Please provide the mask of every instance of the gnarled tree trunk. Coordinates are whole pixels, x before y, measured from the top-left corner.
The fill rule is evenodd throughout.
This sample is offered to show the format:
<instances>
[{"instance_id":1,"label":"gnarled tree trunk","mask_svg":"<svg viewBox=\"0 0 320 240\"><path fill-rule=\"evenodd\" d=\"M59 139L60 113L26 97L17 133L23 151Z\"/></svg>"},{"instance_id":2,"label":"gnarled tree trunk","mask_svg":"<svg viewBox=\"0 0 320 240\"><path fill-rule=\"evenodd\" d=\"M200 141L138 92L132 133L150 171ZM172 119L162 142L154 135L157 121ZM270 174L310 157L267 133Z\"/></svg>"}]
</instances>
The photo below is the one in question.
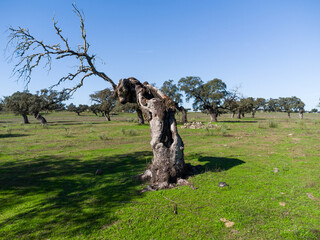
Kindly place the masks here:
<instances>
[{"instance_id":1,"label":"gnarled tree trunk","mask_svg":"<svg viewBox=\"0 0 320 240\"><path fill-rule=\"evenodd\" d=\"M30 123L26 114L22 114L24 120L24 124L29 124Z\"/></svg>"},{"instance_id":2,"label":"gnarled tree trunk","mask_svg":"<svg viewBox=\"0 0 320 240\"><path fill-rule=\"evenodd\" d=\"M237 115L237 119L241 119L241 112L242 111L238 110Z\"/></svg>"},{"instance_id":3,"label":"gnarled tree trunk","mask_svg":"<svg viewBox=\"0 0 320 240\"><path fill-rule=\"evenodd\" d=\"M107 121L111 121L111 119L109 113L106 111L104 111L104 115Z\"/></svg>"},{"instance_id":4,"label":"gnarled tree trunk","mask_svg":"<svg viewBox=\"0 0 320 240\"><path fill-rule=\"evenodd\" d=\"M177 131L177 126L175 118L175 107L170 98L165 95L156 88L150 85L146 81L143 85L136 78L129 78L127 79L121 79L116 89L115 93L119 100L123 104L128 102L137 103L142 111L145 118L150 123L151 137L151 142L150 142L153 152L153 157L152 162L141 177L142 180L149 180L154 188L169 188L171 183L176 183L177 179L184 176L186 169L183 150L184 150L184 145L182 140Z\"/></svg>"},{"instance_id":5,"label":"gnarled tree trunk","mask_svg":"<svg viewBox=\"0 0 320 240\"><path fill-rule=\"evenodd\" d=\"M303 119L303 111L304 113L303 109L300 109L299 112L299 118L302 119Z\"/></svg>"},{"instance_id":6,"label":"gnarled tree trunk","mask_svg":"<svg viewBox=\"0 0 320 240\"><path fill-rule=\"evenodd\" d=\"M138 119L138 123L139 125L143 125L144 124L144 120L142 111L138 108L136 110Z\"/></svg>"},{"instance_id":7,"label":"gnarled tree trunk","mask_svg":"<svg viewBox=\"0 0 320 240\"><path fill-rule=\"evenodd\" d=\"M182 106L179 108L182 110L180 110L182 114L182 122L183 124L188 122L187 119L187 110Z\"/></svg>"},{"instance_id":8,"label":"gnarled tree trunk","mask_svg":"<svg viewBox=\"0 0 320 240\"><path fill-rule=\"evenodd\" d=\"M210 108L208 109L211 121L212 122L217 122L217 111L214 109Z\"/></svg>"},{"instance_id":9,"label":"gnarled tree trunk","mask_svg":"<svg viewBox=\"0 0 320 240\"><path fill-rule=\"evenodd\" d=\"M47 124L47 122L45 118L39 113L35 113L33 114L36 119L41 122L42 125Z\"/></svg>"},{"instance_id":10,"label":"gnarled tree trunk","mask_svg":"<svg viewBox=\"0 0 320 240\"><path fill-rule=\"evenodd\" d=\"M256 110L253 110L252 113L252 118L255 118Z\"/></svg>"}]
</instances>

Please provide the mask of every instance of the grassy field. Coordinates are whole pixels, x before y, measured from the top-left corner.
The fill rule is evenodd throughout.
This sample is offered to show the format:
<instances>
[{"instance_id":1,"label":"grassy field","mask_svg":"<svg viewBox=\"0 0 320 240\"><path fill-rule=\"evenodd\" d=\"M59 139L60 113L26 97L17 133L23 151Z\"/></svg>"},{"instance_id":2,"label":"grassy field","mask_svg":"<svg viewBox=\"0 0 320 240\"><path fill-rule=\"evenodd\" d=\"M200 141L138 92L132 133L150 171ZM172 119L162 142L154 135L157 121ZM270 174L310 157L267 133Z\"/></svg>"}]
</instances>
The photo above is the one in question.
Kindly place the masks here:
<instances>
[{"instance_id":1,"label":"grassy field","mask_svg":"<svg viewBox=\"0 0 320 240\"><path fill-rule=\"evenodd\" d=\"M222 116L217 124L222 127L218 129L181 129L179 124L179 132L185 144L185 161L194 165L203 165L203 173L194 176L189 179L197 189L186 186L152 192L139 193L145 186L131 178L143 171L152 158L149 125L140 126L135 122L136 114L123 114L111 116L113 121L105 122L103 117L97 117L87 114L80 116L70 113L53 113L46 115L49 125L44 127L30 117L31 124L23 125L21 117L2 113L0 117L0 239L7 239L269 239L320 239L320 114L305 114L305 120L299 120L295 113L290 120L283 114L257 113L256 118L232 119L228 116ZM210 117L199 113L191 113L188 117L190 121L208 122ZM230 187L218 188L218 182L226 182ZM96 169L102 169L102 175L95 175Z\"/></svg>"}]
</instances>

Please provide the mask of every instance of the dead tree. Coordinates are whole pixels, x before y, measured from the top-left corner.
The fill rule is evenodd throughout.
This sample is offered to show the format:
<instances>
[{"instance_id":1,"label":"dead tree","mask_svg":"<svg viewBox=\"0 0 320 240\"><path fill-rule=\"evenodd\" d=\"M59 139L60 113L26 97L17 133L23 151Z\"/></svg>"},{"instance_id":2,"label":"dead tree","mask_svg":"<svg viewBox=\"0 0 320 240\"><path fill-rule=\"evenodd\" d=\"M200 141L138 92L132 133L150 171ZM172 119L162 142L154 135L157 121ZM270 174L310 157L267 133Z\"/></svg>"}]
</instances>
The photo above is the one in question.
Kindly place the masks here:
<instances>
[{"instance_id":1,"label":"dead tree","mask_svg":"<svg viewBox=\"0 0 320 240\"><path fill-rule=\"evenodd\" d=\"M14 46L13 57L17 58L18 62L13 69L13 73L19 78L23 78L27 85L30 81L32 72L41 62L45 61L46 66L50 68L53 57L57 60L64 58L76 58L79 62L78 68L75 73L70 73L59 79L57 83L52 87L59 85L66 81L75 81L79 79L79 83L72 88L64 89L65 92L71 95L79 88L83 86L85 80L92 76L98 76L111 84L116 96L121 103L137 103L145 118L149 123L151 131L151 145L153 152L153 156L152 163L141 177L141 179L150 181L154 188L166 188L172 186L171 184L177 182L177 179L182 177L186 174L186 169L184 159L184 145L182 140L178 133L175 117L175 107L171 99L156 88L146 83L142 84L136 78L121 79L117 85L103 72L98 71L95 66L96 55L90 55L88 51L90 46L88 42L84 25L83 13L79 11L77 7L73 5L74 11L80 19L81 36L84 43L75 50L69 44L68 39L62 35L62 30L58 27L57 23L53 18L53 23L56 34L60 37L61 43L49 45L37 39L30 33L28 29L20 28L9 28L10 36L9 42Z\"/></svg>"}]
</instances>

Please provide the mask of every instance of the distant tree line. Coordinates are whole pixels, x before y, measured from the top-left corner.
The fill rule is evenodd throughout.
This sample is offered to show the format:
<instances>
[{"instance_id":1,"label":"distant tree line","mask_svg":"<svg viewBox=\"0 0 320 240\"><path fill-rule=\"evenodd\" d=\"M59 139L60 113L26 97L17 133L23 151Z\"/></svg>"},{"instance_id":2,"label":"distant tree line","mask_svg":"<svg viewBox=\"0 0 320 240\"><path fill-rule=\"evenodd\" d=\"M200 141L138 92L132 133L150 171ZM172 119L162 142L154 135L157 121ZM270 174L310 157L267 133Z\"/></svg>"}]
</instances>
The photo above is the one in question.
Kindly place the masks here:
<instances>
[{"instance_id":1,"label":"distant tree line","mask_svg":"<svg viewBox=\"0 0 320 240\"><path fill-rule=\"evenodd\" d=\"M183 96L181 92L185 94L186 102L193 101L192 107L194 111L200 111L209 114L212 122L218 122L218 116L223 113L231 113L231 116L239 119L249 113L251 113L253 118L254 118L257 111L278 112L286 112L290 119L290 113L298 111L302 119L305 105L301 99L294 96L292 97L281 97L277 99L270 99L247 97L241 97L237 91L238 90L228 90L226 84L220 79L216 78L205 83L199 77L190 76L184 77L179 80L177 85L171 80L165 81L161 89L163 93L169 96L176 103L176 107L180 112ZM184 112L182 122L186 122L187 120L186 112ZM313 109L313 112L317 112L317 109Z\"/></svg>"},{"instance_id":2,"label":"distant tree line","mask_svg":"<svg viewBox=\"0 0 320 240\"><path fill-rule=\"evenodd\" d=\"M257 111L272 112L286 112L289 119L292 112L299 113L301 120L303 116L305 105L301 99L295 96L274 98L267 99L263 98L241 97L237 90L228 90L226 84L221 79L215 78L207 82L203 82L199 77L192 76L188 76L180 79L176 85L173 80L166 80L160 89L165 94L171 98L174 103L177 110L182 113L181 123L186 123L188 109L183 106L183 98L184 94L187 102L192 101L192 107L194 111L200 111L209 115L212 122L218 122L218 116L224 113L230 113L232 118L236 117L240 119L249 113L254 118ZM110 115L111 111L116 112L136 112L139 124L144 124L144 118L142 113L137 104L129 103L123 105L117 101L112 90L107 88L90 94L90 99L93 104L89 106L82 104L77 106L72 103L66 106L62 102L69 99L70 96L65 93L51 90L43 89L35 94L27 92L16 92L0 101L0 111L5 110L12 111L14 114L23 116L24 123L29 123L27 115L32 115L43 124L48 123L41 113L57 110L65 110L76 113L78 115L86 111L90 111L97 116L104 116L108 122L111 120ZM318 109L314 108L310 112L318 113Z\"/></svg>"},{"instance_id":3,"label":"distant tree line","mask_svg":"<svg viewBox=\"0 0 320 240\"><path fill-rule=\"evenodd\" d=\"M21 115L25 124L29 124L28 115L32 115L43 124L47 123L46 119L41 115L41 112L50 112L50 111L63 109L64 105L62 102L68 99L70 97L65 93L59 92L52 90L43 89L36 93L37 94L32 94L27 91L21 92L16 92L9 96L4 97L1 105L4 110L12 111L15 115Z\"/></svg>"}]
</instances>

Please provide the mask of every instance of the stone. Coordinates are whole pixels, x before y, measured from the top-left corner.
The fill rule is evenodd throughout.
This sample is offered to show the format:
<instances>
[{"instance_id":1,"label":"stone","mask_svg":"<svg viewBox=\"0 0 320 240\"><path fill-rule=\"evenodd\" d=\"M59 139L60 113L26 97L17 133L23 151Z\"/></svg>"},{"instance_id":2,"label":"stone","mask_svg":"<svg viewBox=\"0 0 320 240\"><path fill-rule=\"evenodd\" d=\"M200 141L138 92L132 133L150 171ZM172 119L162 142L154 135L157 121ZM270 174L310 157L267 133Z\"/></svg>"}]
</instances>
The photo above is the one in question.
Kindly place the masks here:
<instances>
[{"instance_id":1,"label":"stone","mask_svg":"<svg viewBox=\"0 0 320 240\"><path fill-rule=\"evenodd\" d=\"M221 188L229 186L226 182L219 182L218 186Z\"/></svg>"}]
</instances>

